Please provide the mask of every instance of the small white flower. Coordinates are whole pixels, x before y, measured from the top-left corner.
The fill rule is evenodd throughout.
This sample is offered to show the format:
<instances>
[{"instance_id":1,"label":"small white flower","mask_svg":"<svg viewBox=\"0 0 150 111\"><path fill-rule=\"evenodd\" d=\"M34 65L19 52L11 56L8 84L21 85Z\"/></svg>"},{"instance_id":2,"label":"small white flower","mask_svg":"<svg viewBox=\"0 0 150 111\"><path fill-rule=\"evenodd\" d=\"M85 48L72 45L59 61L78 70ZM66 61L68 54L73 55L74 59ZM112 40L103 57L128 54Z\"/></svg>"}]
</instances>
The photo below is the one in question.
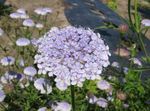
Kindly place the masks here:
<instances>
[{"instance_id":1,"label":"small white flower","mask_svg":"<svg viewBox=\"0 0 150 111\"><path fill-rule=\"evenodd\" d=\"M131 60L132 60L134 64L141 66L142 66L142 65L141 61L137 58L131 58Z\"/></svg>"},{"instance_id":2,"label":"small white flower","mask_svg":"<svg viewBox=\"0 0 150 111\"><path fill-rule=\"evenodd\" d=\"M14 12L16 13L11 13L10 16L12 19L19 19L21 15L21 13L20 13Z\"/></svg>"},{"instance_id":3,"label":"small white flower","mask_svg":"<svg viewBox=\"0 0 150 111\"><path fill-rule=\"evenodd\" d=\"M68 103L64 101L62 102L57 102L57 105L52 105L52 110L57 111L71 111L71 105Z\"/></svg>"},{"instance_id":4,"label":"small white flower","mask_svg":"<svg viewBox=\"0 0 150 111\"><path fill-rule=\"evenodd\" d=\"M129 104L123 104L124 109L125 108L128 108L129 106Z\"/></svg>"},{"instance_id":5,"label":"small white flower","mask_svg":"<svg viewBox=\"0 0 150 111\"><path fill-rule=\"evenodd\" d=\"M56 82L56 86L59 90L63 91L67 89L68 88L68 84L67 84L64 82Z\"/></svg>"},{"instance_id":6,"label":"small white flower","mask_svg":"<svg viewBox=\"0 0 150 111\"><path fill-rule=\"evenodd\" d=\"M3 102L6 96L3 90L0 90L0 102Z\"/></svg>"},{"instance_id":7,"label":"small white flower","mask_svg":"<svg viewBox=\"0 0 150 111\"><path fill-rule=\"evenodd\" d=\"M143 19L141 22L143 25L147 27L150 26L150 19Z\"/></svg>"},{"instance_id":8,"label":"small white flower","mask_svg":"<svg viewBox=\"0 0 150 111\"><path fill-rule=\"evenodd\" d=\"M123 67L123 71L126 75L128 73L129 69L127 67Z\"/></svg>"},{"instance_id":9,"label":"small white flower","mask_svg":"<svg viewBox=\"0 0 150 111\"><path fill-rule=\"evenodd\" d=\"M23 25L29 27L33 27L35 24L32 19L26 19L23 21Z\"/></svg>"},{"instance_id":10,"label":"small white flower","mask_svg":"<svg viewBox=\"0 0 150 111\"><path fill-rule=\"evenodd\" d=\"M25 65L24 59L22 57L19 61L19 65L20 67L24 67Z\"/></svg>"},{"instance_id":11,"label":"small white flower","mask_svg":"<svg viewBox=\"0 0 150 111\"><path fill-rule=\"evenodd\" d=\"M46 111L48 109L45 107L41 107L43 108L40 108L36 111Z\"/></svg>"},{"instance_id":12,"label":"small white flower","mask_svg":"<svg viewBox=\"0 0 150 111\"><path fill-rule=\"evenodd\" d=\"M52 92L52 87L50 85L49 81L43 78L38 78L38 79L34 81L34 85L36 89L40 91L41 94L48 94Z\"/></svg>"},{"instance_id":13,"label":"small white flower","mask_svg":"<svg viewBox=\"0 0 150 111\"><path fill-rule=\"evenodd\" d=\"M28 19L29 17L30 16L25 13L21 13L20 16L21 19Z\"/></svg>"},{"instance_id":14,"label":"small white flower","mask_svg":"<svg viewBox=\"0 0 150 111\"><path fill-rule=\"evenodd\" d=\"M97 102L96 103L97 105L103 108L106 108L108 105L108 101L106 99L102 98L98 98Z\"/></svg>"},{"instance_id":15,"label":"small white flower","mask_svg":"<svg viewBox=\"0 0 150 111\"><path fill-rule=\"evenodd\" d=\"M44 10L48 13L52 13L52 9L47 7L43 8L43 10Z\"/></svg>"},{"instance_id":16,"label":"small white flower","mask_svg":"<svg viewBox=\"0 0 150 111\"><path fill-rule=\"evenodd\" d=\"M4 33L4 32L0 27L0 35L1 37Z\"/></svg>"},{"instance_id":17,"label":"small white flower","mask_svg":"<svg viewBox=\"0 0 150 111\"><path fill-rule=\"evenodd\" d=\"M39 29L42 29L44 27L43 24L39 23L37 23L35 27Z\"/></svg>"},{"instance_id":18,"label":"small white flower","mask_svg":"<svg viewBox=\"0 0 150 111\"><path fill-rule=\"evenodd\" d=\"M7 57L3 57L0 62L2 62L0 63L4 66L13 65L15 62L15 58L14 58L11 56L5 56Z\"/></svg>"},{"instance_id":19,"label":"small white flower","mask_svg":"<svg viewBox=\"0 0 150 111\"><path fill-rule=\"evenodd\" d=\"M118 62L114 62L110 65L113 67L119 68L120 66Z\"/></svg>"},{"instance_id":20,"label":"small white flower","mask_svg":"<svg viewBox=\"0 0 150 111\"><path fill-rule=\"evenodd\" d=\"M20 38L16 41L16 45L19 46L26 46L30 44L30 40L26 38Z\"/></svg>"},{"instance_id":21,"label":"small white flower","mask_svg":"<svg viewBox=\"0 0 150 111\"><path fill-rule=\"evenodd\" d=\"M90 105L91 104L95 104L98 98L97 97L93 95L92 97L88 98L89 100Z\"/></svg>"},{"instance_id":22,"label":"small white flower","mask_svg":"<svg viewBox=\"0 0 150 111\"><path fill-rule=\"evenodd\" d=\"M101 81L97 82L97 87L102 90L106 90L111 88L111 85L105 80L99 80Z\"/></svg>"},{"instance_id":23,"label":"small white flower","mask_svg":"<svg viewBox=\"0 0 150 111\"><path fill-rule=\"evenodd\" d=\"M26 14L26 10L23 8L19 8L19 10L18 8L16 12L24 14Z\"/></svg>"},{"instance_id":24,"label":"small white flower","mask_svg":"<svg viewBox=\"0 0 150 111\"><path fill-rule=\"evenodd\" d=\"M29 76L33 76L38 73L37 72L37 71L34 67L30 66L25 68L24 69L24 74L25 74Z\"/></svg>"},{"instance_id":25,"label":"small white flower","mask_svg":"<svg viewBox=\"0 0 150 111\"><path fill-rule=\"evenodd\" d=\"M48 8L38 7L40 8L35 9L34 12L39 15L45 15L49 13L52 13L52 9Z\"/></svg>"}]
</instances>

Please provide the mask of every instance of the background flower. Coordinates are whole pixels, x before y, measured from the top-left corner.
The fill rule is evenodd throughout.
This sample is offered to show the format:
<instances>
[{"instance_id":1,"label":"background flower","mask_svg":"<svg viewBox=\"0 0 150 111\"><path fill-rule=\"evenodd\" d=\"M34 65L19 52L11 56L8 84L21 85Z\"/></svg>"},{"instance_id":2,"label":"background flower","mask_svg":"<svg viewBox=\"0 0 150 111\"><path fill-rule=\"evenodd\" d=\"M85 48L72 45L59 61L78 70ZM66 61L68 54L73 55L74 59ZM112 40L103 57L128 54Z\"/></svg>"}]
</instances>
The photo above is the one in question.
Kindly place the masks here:
<instances>
[{"instance_id":1,"label":"background flower","mask_svg":"<svg viewBox=\"0 0 150 111\"><path fill-rule=\"evenodd\" d=\"M33 27L35 24L33 20L31 19L26 19L23 21L23 25L29 27Z\"/></svg>"},{"instance_id":2,"label":"background flower","mask_svg":"<svg viewBox=\"0 0 150 111\"><path fill-rule=\"evenodd\" d=\"M1 37L4 33L4 32L0 27L0 35Z\"/></svg>"},{"instance_id":3,"label":"background flower","mask_svg":"<svg viewBox=\"0 0 150 111\"><path fill-rule=\"evenodd\" d=\"M0 62L1 62L1 63L3 66L12 65L15 63L15 58L14 58L11 56L5 56L7 57L3 57Z\"/></svg>"},{"instance_id":4,"label":"background flower","mask_svg":"<svg viewBox=\"0 0 150 111\"><path fill-rule=\"evenodd\" d=\"M27 66L29 67L25 67L24 70L24 74L25 74L29 76L35 76L33 75L37 74L37 70L33 67L31 66Z\"/></svg>"},{"instance_id":5,"label":"background flower","mask_svg":"<svg viewBox=\"0 0 150 111\"><path fill-rule=\"evenodd\" d=\"M26 38L20 38L16 41L16 45L19 46L26 46L30 44L30 40Z\"/></svg>"},{"instance_id":6,"label":"background flower","mask_svg":"<svg viewBox=\"0 0 150 111\"><path fill-rule=\"evenodd\" d=\"M0 102L4 102L2 101L4 100L6 96L3 90L0 90Z\"/></svg>"},{"instance_id":7,"label":"background flower","mask_svg":"<svg viewBox=\"0 0 150 111\"><path fill-rule=\"evenodd\" d=\"M50 82L46 79L42 78L38 78L38 79L34 81L34 85L36 89L40 91L41 94L48 94L52 92L52 87L50 86Z\"/></svg>"},{"instance_id":8,"label":"background flower","mask_svg":"<svg viewBox=\"0 0 150 111\"><path fill-rule=\"evenodd\" d=\"M64 101L62 102L57 102L56 105L52 105L52 110L57 111L71 111L71 105L68 103Z\"/></svg>"}]
</instances>

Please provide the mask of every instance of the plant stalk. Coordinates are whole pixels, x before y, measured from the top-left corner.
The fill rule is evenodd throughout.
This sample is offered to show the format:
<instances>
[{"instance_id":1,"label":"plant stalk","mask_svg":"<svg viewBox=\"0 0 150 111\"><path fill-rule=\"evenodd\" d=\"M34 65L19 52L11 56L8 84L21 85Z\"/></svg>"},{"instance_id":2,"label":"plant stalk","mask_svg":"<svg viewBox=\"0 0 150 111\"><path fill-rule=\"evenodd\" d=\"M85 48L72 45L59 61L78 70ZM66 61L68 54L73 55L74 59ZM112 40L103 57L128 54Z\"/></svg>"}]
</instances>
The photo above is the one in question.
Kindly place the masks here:
<instances>
[{"instance_id":1,"label":"plant stalk","mask_svg":"<svg viewBox=\"0 0 150 111\"><path fill-rule=\"evenodd\" d=\"M71 99L72 107L72 111L76 111L75 108L75 92L74 87L75 86L71 85Z\"/></svg>"}]
</instances>

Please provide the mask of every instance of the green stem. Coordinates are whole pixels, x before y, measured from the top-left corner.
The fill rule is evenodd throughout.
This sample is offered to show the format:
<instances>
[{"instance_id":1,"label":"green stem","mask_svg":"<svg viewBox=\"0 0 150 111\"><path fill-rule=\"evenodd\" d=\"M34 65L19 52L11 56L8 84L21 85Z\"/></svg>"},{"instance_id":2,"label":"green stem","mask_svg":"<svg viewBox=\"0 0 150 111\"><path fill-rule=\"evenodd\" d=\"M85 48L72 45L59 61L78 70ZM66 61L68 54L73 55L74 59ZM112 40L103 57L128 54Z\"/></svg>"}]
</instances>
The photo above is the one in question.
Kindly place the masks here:
<instances>
[{"instance_id":1,"label":"green stem","mask_svg":"<svg viewBox=\"0 0 150 111\"><path fill-rule=\"evenodd\" d=\"M140 41L141 45L142 48L144 52L147 59L148 59L148 55L143 41L141 35L141 33L138 33L138 37Z\"/></svg>"},{"instance_id":2,"label":"green stem","mask_svg":"<svg viewBox=\"0 0 150 111\"><path fill-rule=\"evenodd\" d=\"M131 25L131 27L134 31L134 27L133 22L131 16L131 0L128 0L128 13L129 21Z\"/></svg>"},{"instance_id":3,"label":"green stem","mask_svg":"<svg viewBox=\"0 0 150 111\"><path fill-rule=\"evenodd\" d=\"M75 86L71 85L71 97L72 107L72 111L75 111L75 92L74 87Z\"/></svg>"}]
</instances>

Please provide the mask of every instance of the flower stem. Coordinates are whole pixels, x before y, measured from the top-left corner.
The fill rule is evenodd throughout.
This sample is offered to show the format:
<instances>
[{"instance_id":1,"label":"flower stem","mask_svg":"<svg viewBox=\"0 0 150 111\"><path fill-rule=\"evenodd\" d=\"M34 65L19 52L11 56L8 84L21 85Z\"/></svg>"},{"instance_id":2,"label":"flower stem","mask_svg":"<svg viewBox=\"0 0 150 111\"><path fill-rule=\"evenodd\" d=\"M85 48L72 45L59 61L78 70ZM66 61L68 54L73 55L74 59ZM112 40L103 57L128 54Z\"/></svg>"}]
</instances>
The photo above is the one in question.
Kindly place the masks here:
<instances>
[{"instance_id":1,"label":"flower stem","mask_svg":"<svg viewBox=\"0 0 150 111\"><path fill-rule=\"evenodd\" d=\"M71 99L72 107L72 111L75 111L75 92L74 87L75 86L71 85Z\"/></svg>"}]
</instances>

